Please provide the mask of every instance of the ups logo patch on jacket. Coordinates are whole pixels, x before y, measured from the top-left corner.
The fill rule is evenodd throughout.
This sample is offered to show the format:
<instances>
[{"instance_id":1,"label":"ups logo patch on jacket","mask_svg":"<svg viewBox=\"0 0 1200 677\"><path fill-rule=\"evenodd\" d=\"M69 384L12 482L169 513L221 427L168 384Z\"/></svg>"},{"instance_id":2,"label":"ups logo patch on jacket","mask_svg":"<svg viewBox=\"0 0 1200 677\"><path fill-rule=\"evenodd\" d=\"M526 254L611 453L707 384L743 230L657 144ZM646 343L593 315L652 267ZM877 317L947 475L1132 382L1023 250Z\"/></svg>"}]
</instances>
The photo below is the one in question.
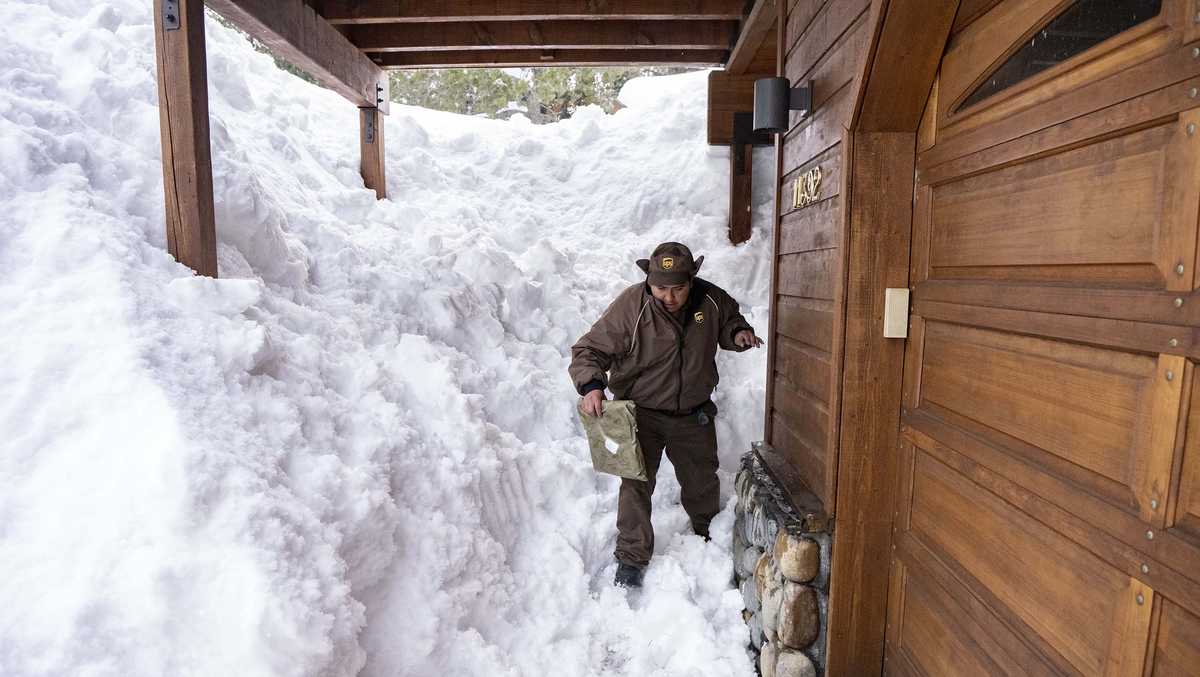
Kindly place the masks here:
<instances>
[{"instance_id":1,"label":"ups logo patch on jacket","mask_svg":"<svg viewBox=\"0 0 1200 677\"><path fill-rule=\"evenodd\" d=\"M694 313L694 321L699 324L704 322L705 318L704 313L702 311Z\"/></svg>"}]
</instances>

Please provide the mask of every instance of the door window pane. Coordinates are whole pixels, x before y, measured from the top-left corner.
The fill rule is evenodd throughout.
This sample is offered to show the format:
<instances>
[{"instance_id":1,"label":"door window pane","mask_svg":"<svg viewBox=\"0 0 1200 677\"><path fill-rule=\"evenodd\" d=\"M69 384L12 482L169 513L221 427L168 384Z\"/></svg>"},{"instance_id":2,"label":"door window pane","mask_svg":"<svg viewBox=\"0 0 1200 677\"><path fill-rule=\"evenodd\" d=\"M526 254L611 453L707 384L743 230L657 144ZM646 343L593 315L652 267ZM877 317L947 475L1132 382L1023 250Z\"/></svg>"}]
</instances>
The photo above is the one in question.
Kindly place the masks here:
<instances>
[{"instance_id":1,"label":"door window pane","mask_svg":"<svg viewBox=\"0 0 1200 677\"><path fill-rule=\"evenodd\" d=\"M1078 0L1039 31L969 96L965 99L960 108L966 108L1093 47L1103 41L1150 19L1160 12L1162 0Z\"/></svg>"}]
</instances>

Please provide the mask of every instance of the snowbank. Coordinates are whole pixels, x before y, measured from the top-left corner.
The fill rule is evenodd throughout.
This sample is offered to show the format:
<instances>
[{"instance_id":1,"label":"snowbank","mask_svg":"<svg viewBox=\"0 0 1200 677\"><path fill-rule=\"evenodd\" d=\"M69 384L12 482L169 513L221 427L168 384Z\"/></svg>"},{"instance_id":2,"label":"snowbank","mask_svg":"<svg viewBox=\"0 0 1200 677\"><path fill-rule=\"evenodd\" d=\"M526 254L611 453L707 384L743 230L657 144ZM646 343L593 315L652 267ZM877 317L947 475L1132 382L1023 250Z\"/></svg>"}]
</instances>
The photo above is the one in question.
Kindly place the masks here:
<instances>
[{"instance_id":1,"label":"snowbank","mask_svg":"<svg viewBox=\"0 0 1200 677\"><path fill-rule=\"evenodd\" d=\"M590 109L553 126L483 120L398 106L387 120L389 201L376 202L357 176L357 111L339 97L292 78L215 20L208 23L214 169L221 280L195 278L165 253L152 28L149 3L135 1L31 0L0 3L0 345L0 487L0 675L750 675L740 597L729 585L729 511L714 522L714 544L688 535L676 484L665 467L654 502L658 549L641 595L611 589L616 480L592 474L565 370L571 345L618 290L639 276L633 262L662 240L681 239L706 258L704 274L739 297L749 319L765 330L769 276L769 185L757 182L758 229L750 245L734 248L725 241L728 154L704 144L704 73L629 82L617 115ZM719 435L726 470L761 430L765 353L722 356ZM760 152L755 173L768 177L771 164Z\"/></svg>"}]
</instances>

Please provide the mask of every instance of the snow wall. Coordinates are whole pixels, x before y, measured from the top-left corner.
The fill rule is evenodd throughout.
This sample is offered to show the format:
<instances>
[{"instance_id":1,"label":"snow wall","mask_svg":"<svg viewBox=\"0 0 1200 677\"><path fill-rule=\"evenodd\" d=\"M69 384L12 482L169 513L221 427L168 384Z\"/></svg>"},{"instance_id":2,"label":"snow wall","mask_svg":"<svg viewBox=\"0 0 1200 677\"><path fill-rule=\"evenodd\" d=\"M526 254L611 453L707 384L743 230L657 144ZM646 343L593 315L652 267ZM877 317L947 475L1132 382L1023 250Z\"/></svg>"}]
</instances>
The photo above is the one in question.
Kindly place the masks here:
<instances>
[{"instance_id":1,"label":"snow wall","mask_svg":"<svg viewBox=\"0 0 1200 677\"><path fill-rule=\"evenodd\" d=\"M612 116L590 108L557 125L491 121L395 105L386 122L389 201L376 201L357 175L357 110L342 98L283 73L229 28L207 21L215 192L221 280L195 278L165 252L158 115L149 1L6 0L0 6L0 488L0 675L752 675L740 595L730 587L730 510L715 521L711 545L691 536L666 459L654 503L658 550L640 595L611 588L617 480L592 473L566 370L570 346L620 289L640 278L634 262L662 240L681 240L706 257L703 273L738 297L748 318L765 334L770 273L771 153L756 155L755 232L750 244L732 248L726 240L728 150L705 145L705 73L634 80L621 93L627 108ZM726 498L737 459L762 429L765 351L722 355L718 426Z\"/></svg>"}]
</instances>

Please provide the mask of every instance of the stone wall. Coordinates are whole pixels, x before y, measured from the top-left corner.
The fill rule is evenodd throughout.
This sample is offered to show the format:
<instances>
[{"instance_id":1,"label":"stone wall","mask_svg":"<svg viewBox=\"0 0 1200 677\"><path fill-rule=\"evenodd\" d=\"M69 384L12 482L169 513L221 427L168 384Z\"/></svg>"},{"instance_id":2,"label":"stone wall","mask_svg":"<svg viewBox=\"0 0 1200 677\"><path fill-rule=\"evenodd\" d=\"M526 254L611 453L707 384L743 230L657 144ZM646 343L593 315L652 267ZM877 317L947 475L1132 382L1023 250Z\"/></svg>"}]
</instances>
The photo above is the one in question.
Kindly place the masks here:
<instances>
[{"instance_id":1,"label":"stone wall","mask_svg":"<svg viewBox=\"0 0 1200 677\"><path fill-rule=\"evenodd\" d=\"M733 536L733 551L736 581L745 601L744 617L750 629L752 651L757 654L760 673L765 677L815 677L823 673L829 568L830 538L826 521L811 519L796 507L790 493L784 489L760 454L765 449L757 444L755 449L744 456L736 481L737 500Z\"/></svg>"}]
</instances>

